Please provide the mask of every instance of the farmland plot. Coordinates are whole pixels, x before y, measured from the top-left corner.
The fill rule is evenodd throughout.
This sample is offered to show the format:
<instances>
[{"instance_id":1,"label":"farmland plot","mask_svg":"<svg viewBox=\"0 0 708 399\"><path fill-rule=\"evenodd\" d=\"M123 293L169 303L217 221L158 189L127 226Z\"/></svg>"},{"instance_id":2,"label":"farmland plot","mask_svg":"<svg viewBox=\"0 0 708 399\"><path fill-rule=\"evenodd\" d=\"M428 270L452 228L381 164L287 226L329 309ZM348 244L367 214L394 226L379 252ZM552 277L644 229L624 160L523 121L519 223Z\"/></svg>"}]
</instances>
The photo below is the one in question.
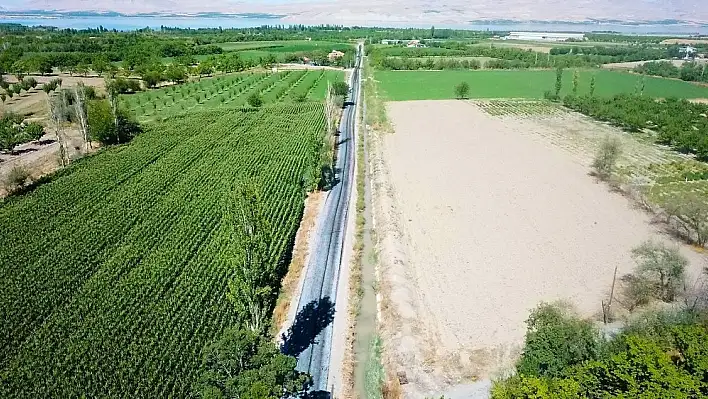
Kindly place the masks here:
<instances>
[{"instance_id":1,"label":"farmland plot","mask_svg":"<svg viewBox=\"0 0 708 399\"><path fill-rule=\"evenodd\" d=\"M217 77L156 90L123 96L122 100L133 114L143 121L169 117L188 111L223 107L230 108L246 106L248 97L255 94L261 96L265 104L284 102L294 102L302 100L323 100L328 82L342 80L343 72L321 70L317 71L300 70L275 73L240 73Z\"/></svg>"},{"instance_id":2,"label":"farmland plot","mask_svg":"<svg viewBox=\"0 0 708 399\"><path fill-rule=\"evenodd\" d=\"M226 109L186 114L155 124L128 145L103 152L72 164L52 181L23 196L12 199L0 205L0 324L0 398L57 397L186 397L199 375L202 349L236 320L233 305L226 299L227 283L234 269L233 260L238 246L227 214L235 187L247 178L263 182L267 210L277 244L272 257L284 260L299 223L305 194L319 173L317 137L325 130L323 105L309 103L296 105L277 105L257 110Z\"/></svg>"},{"instance_id":3,"label":"farmland plot","mask_svg":"<svg viewBox=\"0 0 708 399\"><path fill-rule=\"evenodd\" d=\"M512 364L520 348L529 311L541 301L568 300L586 317L598 314L612 282L614 267L620 275L632 271L631 249L647 239L671 240L650 224L650 217L588 175L592 153L606 133L624 138L626 152L622 165L645 164L683 157L635 139L618 130L545 103L521 102L517 109L512 102L414 101L388 103L388 114L396 132L383 138L377 156L383 160L377 174L386 180L374 183L378 189L377 232L380 238L384 293L389 299L396 315L384 320L385 336L397 363L395 368L405 370L410 383L404 389L422 396L441 393L450 380L466 381L487 377ZM691 275L699 274L703 264L702 256L682 245L681 250L691 261ZM394 208L391 221L384 216Z\"/></svg>"}]
</instances>

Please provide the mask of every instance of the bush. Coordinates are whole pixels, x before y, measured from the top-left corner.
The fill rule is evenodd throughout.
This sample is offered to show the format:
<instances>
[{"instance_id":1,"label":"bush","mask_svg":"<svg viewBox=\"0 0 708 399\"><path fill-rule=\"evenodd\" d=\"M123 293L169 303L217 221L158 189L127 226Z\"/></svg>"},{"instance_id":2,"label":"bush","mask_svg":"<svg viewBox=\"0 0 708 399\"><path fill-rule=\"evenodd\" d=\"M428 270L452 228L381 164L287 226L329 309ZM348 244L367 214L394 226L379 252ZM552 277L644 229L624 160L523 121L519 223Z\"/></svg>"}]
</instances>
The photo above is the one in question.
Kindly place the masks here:
<instances>
[{"instance_id":1,"label":"bush","mask_svg":"<svg viewBox=\"0 0 708 399\"><path fill-rule=\"evenodd\" d=\"M621 145L618 139L612 138L608 135L605 138L601 144L595 157L592 164L593 173L601 179L604 180L608 180L611 176L615 168L617 160L621 154Z\"/></svg>"},{"instance_id":2,"label":"bush","mask_svg":"<svg viewBox=\"0 0 708 399\"><path fill-rule=\"evenodd\" d=\"M625 284L623 295L633 304L632 308L646 303L653 298L666 302L674 301L684 282L684 275L688 260L682 255L676 247L670 248L660 242L647 241L632 250L632 254L638 264L635 273L624 276L622 280Z\"/></svg>"},{"instance_id":3,"label":"bush","mask_svg":"<svg viewBox=\"0 0 708 399\"><path fill-rule=\"evenodd\" d=\"M117 111L116 119L113 115L110 104L105 100L93 100L88 102L88 109L87 114L88 120L89 134L92 140L96 140L106 145L125 143L129 141L142 131L140 127L133 119L129 117L126 111L120 108Z\"/></svg>"},{"instance_id":4,"label":"bush","mask_svg":"<svg viewBox=\"0 0 708 399\"><path fill-rule=\"evenodd\" d=\"M560 96L557 95L552 92L553 91L548 90L544 92L544 99L546 99L552 101L557 102L560 100Z\"/></svg>"},{"instance_id":5,"label":"bush","mask_svg":"<svg viewBox=\"0 0 708 399\"><path fill-rule=\"evenodd\" d=\"M705 326L694 324L690 319L680 318L645 325L633 325L604 344L596 359L587 360L566 367L555 376L541 375L538 369L532 374L521 373L494 383L491 398L496 399L508 399L607 398L691 398L706 397L708 390L708 331Z\"/></svg>"},{"instance_id":6,"label":"bush","mask_svg":"<svg viewBox=\"0 0 708 399\"><path fill-rule=\"evenodd\" d=\"M31 122L25 126L23 130L25 134L30 141L36 141L40 139L44 134L44 127L39 123L35 122Z\"/></svg>"},{"instance_id":7,"label":"bush","mask_svg":"<svg viewBox=\"0 0 708 399\"><path fill-rule=\"evenodd\" d=\"M345 96L348 94L349 90L349 86L346 82L342 81L336 81L332 84L332 88L335 95L340 96Z\"/></svg>"},{"instance_id":8,"label":"bush","mask_svg":"<svg viewBox=\"0 0 708 399\"><path fill-rule=\"evenodd\" d=\"M708 239L708 205L702 196L691 193L684 193L675 198L671 198L665 205L666 210L670 218L675 220L679 228L689 241L694 238L697 245L703 247Z\"/></svg>"},{"instance_id":9,"label":"bush","mask_svg":"<svg viewBox=\"0 0 708 399\"><path fill-rule=\"evenodd\" d=\"M201 398L264 398L302 397L311 384L311 380L307 374L296 371L295 367L297 362L295 358L281 353L270 338L248 329L240 328L232 328L227 330L219 340L206 348L203 363L204 372L195 388Z\"/></svg>"},{"instance_id":10,"label":"bush","mask_svg":"<svg viewBox=\"0 0 708 399\"><path fill-rule=\"evenodd\" d=\"M461 99L463 99L468 98L469 94L470 87L468 83L466 82L462 82L457 85L456 85L454 89L456 98Z\"/></svg>"},{"instance_id":11,"label":"bush","mask_svg":"<svg viewBox=\"0 0 708 399\"><path fill-rule=\"evenodd\" d=\"M598 333L589 321L582 320L578 318L562 306L542 303L532 312L527 322L527 330L524 350L516 367L519 374L530 376L561 376L567 367L581 363L585 361L595 359L598 351Z\"/></svg>"},{"instance_id":12,"label":"bush","mask_svg":"<svg viewBox=\"0 0 708 399\"><path fill-rule=\"evenodd\" d=\"M9 172L5 178L3 184L6 192L11 193L22 188L25 184L29 182L31 177L29 171L23 166L15 165Z\"/></svg>"},{"instance_id":13,"label":"bush","mask_svg":"<svg viewBox=\"0 0 708 399\"><path fill-rule=\"evenodd\" d=\"M263 102L263 100L261 96L257 93L254 93L249 96L247 100L248 104L252 107L258 107L262 106Z\"/></svg>"}]
</instances>

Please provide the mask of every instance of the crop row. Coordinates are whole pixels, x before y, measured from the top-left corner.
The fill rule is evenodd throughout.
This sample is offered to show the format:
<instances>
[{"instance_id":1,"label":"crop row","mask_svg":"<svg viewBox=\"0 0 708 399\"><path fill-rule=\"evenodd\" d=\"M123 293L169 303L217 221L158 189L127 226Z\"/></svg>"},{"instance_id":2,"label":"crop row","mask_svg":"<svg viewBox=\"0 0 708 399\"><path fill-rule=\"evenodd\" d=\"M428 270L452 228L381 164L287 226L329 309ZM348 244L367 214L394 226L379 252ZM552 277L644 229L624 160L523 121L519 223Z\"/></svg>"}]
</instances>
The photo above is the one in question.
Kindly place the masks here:
<instances>
[{"instance_id":1,"label":"crop row","mask_svg":"<svg viewBox=\"0 0 708 399\"><path fill-rule=\"evenodd\" d=\"M247 177L263 182L265 204L278 245L273 257L281 259L293 239L302 213L304 182L317 171L318 156L314 143L324 128L323 106L315 103L273 105L257 110L222 109L184 114L147 126L148 131L126 146L108 150L74 165L53 181L0 206L0 314L3 320L0 330L0 397L186 397L200 373L201 350L235 320L235 309L225 297L235 251L239 246L225 212L236 186Z\"/></svg>"},{"instance_id":2,"label":"crop row","mask_svg":"<svg viewBox=\"0 0 708 399\"><path fill-rule=\"evenodd\" d=\"M301 71L288 71L268 74L240 73L188 83L181 86L176 86L124 96L123 101L131 112L142 120L161 118L178 114L186 111L225 106L232 107L246 105L248 97L254 94L261 95L265 104L306 100L319 100L324 98L328 81L333 81L339 77L340 72L303 70Z\"/></svg>"}]
</instances>

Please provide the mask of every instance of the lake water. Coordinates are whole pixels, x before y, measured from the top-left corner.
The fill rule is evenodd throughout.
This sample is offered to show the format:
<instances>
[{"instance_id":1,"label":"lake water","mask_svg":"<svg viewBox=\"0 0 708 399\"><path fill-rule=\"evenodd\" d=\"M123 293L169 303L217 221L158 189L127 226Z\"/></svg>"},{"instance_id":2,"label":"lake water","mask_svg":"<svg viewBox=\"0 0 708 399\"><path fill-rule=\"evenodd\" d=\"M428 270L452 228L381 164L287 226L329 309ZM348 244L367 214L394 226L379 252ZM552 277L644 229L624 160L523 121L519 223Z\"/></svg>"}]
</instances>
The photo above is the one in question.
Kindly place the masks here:
<instances>
[{"instance_id":1,"label":"lake water","mask_svg":"<svg viewBox=\"0 0 708 399\"><path fill-rule=\"evenodd\" d=\"M0 15L0 22L12 22L30 26L44 25L77 29L94 28L101 26L108 29L127 30L133 30L147 27L156 28L163 26L186 28L240 28L255 27L265 25L287 25L299 23L295 21L286 21L276 18L211 17L160 17L94 16L45 18L31 17L9 17ZM708 25L654 24L634 25L614 23L548 23L538 22L520 23L472 21L466 24L443 25L435 24L439 28L446 28L501 31L573 31L577 32L610 31L632 34L708 35ZM372 21L366 25L373 26L408 27L429 28L431 24L411 24L389 23ZM311 21L305 25L313 25Z\"/></svg>"}]
</instances>

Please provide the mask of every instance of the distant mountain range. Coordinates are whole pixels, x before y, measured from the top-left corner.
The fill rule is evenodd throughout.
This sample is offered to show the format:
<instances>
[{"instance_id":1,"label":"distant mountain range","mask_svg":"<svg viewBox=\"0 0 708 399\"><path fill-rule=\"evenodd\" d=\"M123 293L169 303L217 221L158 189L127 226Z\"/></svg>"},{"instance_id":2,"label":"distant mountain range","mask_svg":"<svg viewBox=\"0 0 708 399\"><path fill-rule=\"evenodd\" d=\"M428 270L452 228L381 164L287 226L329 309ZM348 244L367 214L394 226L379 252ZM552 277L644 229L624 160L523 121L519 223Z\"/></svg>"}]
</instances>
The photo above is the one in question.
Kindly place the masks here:
<instances>
[{"instance_id":1,"label":"distant mountain range","mask_svg":"<svg viewBox=\"0 0 708 399\"><path fill-rule=\"evenodd\" d=\"M80 16L96 15L135 16L234 16L260 18L277 18L285 22L328 24L356 24L367 25L399 23L455 25L469 23L473 21L502 21L510 22L543 21L585 22L670 23L708 24L708 5L705 0L480 0L473 2L466 0L448 0L444 1L422 0L266 0L262 1L240 0L5 0L0 8L0 14Z\"/></svg>"}]
</instances>

